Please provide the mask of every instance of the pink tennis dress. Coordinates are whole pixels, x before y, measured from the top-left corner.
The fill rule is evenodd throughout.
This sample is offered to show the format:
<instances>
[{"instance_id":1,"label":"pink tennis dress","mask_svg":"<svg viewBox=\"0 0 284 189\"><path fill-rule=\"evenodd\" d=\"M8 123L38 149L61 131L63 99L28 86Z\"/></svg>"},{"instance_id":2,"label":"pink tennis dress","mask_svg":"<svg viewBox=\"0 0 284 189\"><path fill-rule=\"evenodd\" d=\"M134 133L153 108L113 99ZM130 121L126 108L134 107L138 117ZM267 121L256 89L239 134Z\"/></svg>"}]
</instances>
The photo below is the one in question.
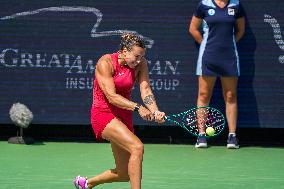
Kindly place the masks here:
<instances>
[{"instance_id":1,"label":"pink tennis dress","mask_svg":"<svg viewBox=\"0 0 284 189\"><path fill-rule=\"evenodd\" d=\"M119 108L109 103L106 97L100 87L97 80L94 77L93 97L93 101L91 111L91 119L92 127L96 136L97 140L102 140L102 133L107 124L111 122L112 119L117 118L121 121L127 126L129 130L133 132L132 111ZM132 98L131 97L131 92L134 85L135 79L135 70L130 68L127 66L121 66L118 62L118 53L111 53L112 63L114 70L113 78L116 90L116 93L128 99Z\"/></svg>"}]
</instances>

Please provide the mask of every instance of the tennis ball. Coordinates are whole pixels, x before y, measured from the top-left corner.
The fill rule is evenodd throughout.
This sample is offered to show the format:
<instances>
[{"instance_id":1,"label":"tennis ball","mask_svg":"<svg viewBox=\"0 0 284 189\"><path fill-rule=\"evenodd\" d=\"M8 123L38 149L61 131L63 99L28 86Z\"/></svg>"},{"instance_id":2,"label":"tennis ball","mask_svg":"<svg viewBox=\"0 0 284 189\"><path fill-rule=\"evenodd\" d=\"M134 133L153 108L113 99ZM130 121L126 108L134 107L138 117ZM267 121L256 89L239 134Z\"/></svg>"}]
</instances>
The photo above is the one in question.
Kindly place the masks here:
<instances>
[{"instance_id":1,"label":"tennis ball","mask_svg":"<svg viewBox=\"0 0 284 189\"><path fill-rule=\"evenodd\" d=\"M215 133L215 131L213 127L210 127L206 128L206 134L209 136L213 136Z\"/></svg>"}]
</instances>

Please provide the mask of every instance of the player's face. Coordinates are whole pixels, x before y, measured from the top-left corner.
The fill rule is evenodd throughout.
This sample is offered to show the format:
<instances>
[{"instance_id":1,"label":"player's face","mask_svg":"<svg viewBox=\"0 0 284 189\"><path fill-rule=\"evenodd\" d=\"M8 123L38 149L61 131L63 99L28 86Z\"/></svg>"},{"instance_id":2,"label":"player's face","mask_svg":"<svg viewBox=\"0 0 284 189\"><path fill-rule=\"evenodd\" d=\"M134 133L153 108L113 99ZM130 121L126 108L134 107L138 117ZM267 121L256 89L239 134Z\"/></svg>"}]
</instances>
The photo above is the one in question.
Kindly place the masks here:
<instances>
[{"instance_id":1,"label":"player's face","mask_svg":"<svg viewBox=\"0 0 284 189\"><path fill-rule=\"evenodd\" d=\"M145 55L145 49L138 46L133 46L131 50L130 51L126 50L125 51L125 59L126 63L129 67L133 69L134 68L141 62Z\"/></svg>"}]
</instances>

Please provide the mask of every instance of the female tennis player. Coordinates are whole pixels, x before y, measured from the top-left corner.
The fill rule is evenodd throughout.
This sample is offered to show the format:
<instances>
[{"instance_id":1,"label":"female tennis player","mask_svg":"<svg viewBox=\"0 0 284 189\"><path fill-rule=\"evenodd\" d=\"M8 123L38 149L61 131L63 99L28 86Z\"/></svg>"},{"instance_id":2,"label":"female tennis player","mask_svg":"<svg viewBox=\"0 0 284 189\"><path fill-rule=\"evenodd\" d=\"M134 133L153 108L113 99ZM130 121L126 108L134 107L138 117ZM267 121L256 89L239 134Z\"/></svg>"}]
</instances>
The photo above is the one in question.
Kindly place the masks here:
<instances>
[{"instance_id":1,"label":"female tennis player","mask_svg":"<svg viewBox=\"0 0 284 189\"><path fill-rule=\"evenodd\" d=\"M193 16L189 27L189 31L197 42L201 44L200 47L196 73L199 77L199 86L197 106L208 106L211 98L216 79L216 77L220 77L223 90L223 94L226 107L226 115L229 129L229 133L227 143L227 148L239 148L238 141L236 136L237 116L237 90L238 76L240 75L238 54L236 46L236 42L240 40L244 34L245 28L245 22L244 13L240 4L239 0L201 0ZM207 147L207 142L204 134L204 130L200 129L200 134L197 140L195 147L199 148L203 147ZM202 23L203 36L199 30Z\"/></svg>"},{"instance_id":2,"label":"female tennis player","mask_svg":"<svg viewBox=\"0 0 284 189\"><path fill-rule=\"evenodd\" d=\"M116 166L115 168L106 171L94 177L89 178L78 176L74 179L74 184L77 189L90 189L100 184L115 182L126 182L130 181L131 189L141 189L142 169L142 164L144 149L143 144L134 133L132 118L132 112L135 111L139 113L142 119L149 121L164 122L165 113L159 110L149 83L149 79L147 62L144 57L145 53L145 44L142 38L134 34L123 34L121 40L120 50L116 53L103 55L99 60L96 66L93 93L93 102L91 110L91 121L94 132L98 140L106 139L110 142ZM131 100L130 97L135 81L137 81L140 87L141 97L145 106L139 104Z\"/></svg>"}]
</instances>

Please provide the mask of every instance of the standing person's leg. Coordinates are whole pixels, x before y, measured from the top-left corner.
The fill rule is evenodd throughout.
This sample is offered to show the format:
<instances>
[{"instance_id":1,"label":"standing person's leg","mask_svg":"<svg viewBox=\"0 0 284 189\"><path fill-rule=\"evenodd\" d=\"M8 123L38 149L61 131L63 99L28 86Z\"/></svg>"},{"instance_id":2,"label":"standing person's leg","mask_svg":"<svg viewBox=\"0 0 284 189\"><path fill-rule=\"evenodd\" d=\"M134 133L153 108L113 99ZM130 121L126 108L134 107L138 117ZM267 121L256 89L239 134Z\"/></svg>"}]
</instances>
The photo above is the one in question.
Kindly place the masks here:
<instances>
[{"instance_id":1,"label":"standing person's leg","mask_svg":"<svg viewBox=\"0 0 284 189\"><path fill-rule=\"evenodd\" d=\"M210 102L210 100L212 96L213 89L216 81L216 77L210 76L199 76L198 81L198 93L197 106L208 106ZM199 131L199 135L197 139L197 141L195 145L196 148L206 148L207 146L207 142L205 136L205 129L202 125L202 123L198 123Z\"/></svg>"},{"instance_id":2,"label":"standing person's leg","mask_svg":"<svg viewBox=\"0 0 284 189\"><path fill-rule=\"evenodd\" d=\"M221 77L221 81L223 90L223 94L226 107L226 116L228 124L229 130L229 135L227 147L230 148L239 148L238 142L236 138L237 117L238 115L237 95L237 91L238 77Z\"/></svg>"},{"instance_id":3,"label":"standing person's leg","mask_svg":"<svg viewBox=\"0 0 284 189\"><path fill-rule=\"evenodd\" d=\"M236 77L221 77L221 81L223 90L223 94L226 107L226 115L228 123L229 131L229 133L234 133L236 132L237 118L238 109L237 104L237 88L238 78Z\"/></svg>"},{"instance_id":4,"label":"standing person's leg","mask_svg":"<svg viewBox=\"0 0 284 189\"><path fill-rule=\"evenodd\" d=\"M144 150L143 144L138 137L133 134L121 121L115 118L107 125L102 134L102 137L111 142L112 149L115 160L116 168L111 170L108 170L103 173L92 178L88 179L88 187L91 188L97 185L104 183L117 182L117 181L126 182L130 180L131 185L131 189L141 189L142 167L143 154Z\"/></svg>"},{"instance_id":5,"label":"standing person's leg","mask_svg":"<svg viewBox=\"0 0 284 189\"><path fill-rule=\"evenodd\" d=\"M197 106L208 106L211 98L212 96L213 89L216 81L216 77L208 76L199 76L198 81L198 93Z\"/></svg>"}]
</instances>

